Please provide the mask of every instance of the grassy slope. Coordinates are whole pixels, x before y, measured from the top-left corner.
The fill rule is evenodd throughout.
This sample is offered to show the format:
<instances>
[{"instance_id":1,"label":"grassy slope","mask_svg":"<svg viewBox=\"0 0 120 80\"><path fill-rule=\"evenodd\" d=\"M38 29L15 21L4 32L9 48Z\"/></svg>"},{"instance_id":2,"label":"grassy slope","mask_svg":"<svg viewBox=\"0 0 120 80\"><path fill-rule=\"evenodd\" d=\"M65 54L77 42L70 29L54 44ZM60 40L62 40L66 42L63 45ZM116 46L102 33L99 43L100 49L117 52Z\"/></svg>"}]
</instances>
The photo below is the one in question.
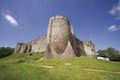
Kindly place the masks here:
<instances>
[{"instance_id":1,"label":"grassy slope","mask_svg":"<svg viewBox=\"0 0 120 80\"><path fill-rule=\"evenodd\" d=\"M119 80L120 78L120 74L114 73L110 73L115 71L120 72L120 62L116 62L104 61L95 59L82 56L82 57L71 59L53 59L39 60L39 58L43 55L40 53L36 53L30 56L28 52L27 54L17 54L1 59L0 60L0 80ZM110 71L112 72L106 72L90 71L85 69L87 68L91 68ZM55 68L46 68L42 66L52 66ZM70 64L72 65L65 65L66 63Z\"/></svg>"}]
</instances>

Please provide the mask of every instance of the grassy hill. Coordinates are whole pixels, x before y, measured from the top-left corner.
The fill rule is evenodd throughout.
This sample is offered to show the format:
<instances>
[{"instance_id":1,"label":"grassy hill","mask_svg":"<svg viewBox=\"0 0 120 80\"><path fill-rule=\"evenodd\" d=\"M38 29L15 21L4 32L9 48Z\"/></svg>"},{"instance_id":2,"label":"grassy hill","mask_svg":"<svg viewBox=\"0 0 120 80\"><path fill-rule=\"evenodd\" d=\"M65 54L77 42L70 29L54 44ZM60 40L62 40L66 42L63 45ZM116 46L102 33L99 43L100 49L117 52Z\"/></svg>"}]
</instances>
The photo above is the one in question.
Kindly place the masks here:
<instances>
[{"instance_id":1,"label":"grassy hill","mask_svg":"<svg viewBox=\"0 0 120 80\"><path fill-rule=\"evenodd\" d=\"M0 60L0 80L119 80L120 78L120 62L118 62L104 61L91 58L83 56L72 59L50 59L40 60L41 56L42 58L43 53L27 53L25 54L15 54L5 58L1 59Z\"/></svg>"}]
</instances>

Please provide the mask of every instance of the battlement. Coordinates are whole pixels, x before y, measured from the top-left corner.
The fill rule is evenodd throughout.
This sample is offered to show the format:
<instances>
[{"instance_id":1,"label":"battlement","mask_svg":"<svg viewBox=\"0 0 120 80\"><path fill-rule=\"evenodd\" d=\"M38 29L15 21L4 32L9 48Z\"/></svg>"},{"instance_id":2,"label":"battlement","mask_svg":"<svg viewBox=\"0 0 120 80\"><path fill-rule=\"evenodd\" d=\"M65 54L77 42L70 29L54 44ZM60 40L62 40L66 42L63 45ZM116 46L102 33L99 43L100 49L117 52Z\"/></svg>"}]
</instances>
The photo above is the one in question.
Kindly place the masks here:
<instances>
[{"instance_id":1,"label":"battlement","mask_svg":"<svg viewBox=\"0 0 120 80\"><path fill-rule=\"evenodd\" d=\"M58 15L54 15L56 16L52 16L49 20L49 22L54 21L65 21L69 22L68 18L64 16Z\"/></svg>"}]
</instances>

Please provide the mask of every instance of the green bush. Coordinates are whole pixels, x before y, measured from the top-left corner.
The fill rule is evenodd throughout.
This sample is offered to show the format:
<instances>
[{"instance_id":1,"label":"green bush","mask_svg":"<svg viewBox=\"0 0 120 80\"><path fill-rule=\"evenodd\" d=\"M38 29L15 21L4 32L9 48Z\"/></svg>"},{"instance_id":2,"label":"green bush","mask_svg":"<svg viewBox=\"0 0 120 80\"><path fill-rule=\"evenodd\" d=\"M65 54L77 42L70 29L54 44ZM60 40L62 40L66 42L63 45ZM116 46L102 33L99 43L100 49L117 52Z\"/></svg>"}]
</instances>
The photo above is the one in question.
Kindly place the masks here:
<instances>
[{"instance_id":1,"label":"green bush","mask_svg":"<svg viewBox=\"0 0 120 80\"><path fill-rule=\"evenodd\" d=\"M11 55L14 51L14 49L9 47L0 47L0 58L1 58Z\"/></svg>"}]
</instances>

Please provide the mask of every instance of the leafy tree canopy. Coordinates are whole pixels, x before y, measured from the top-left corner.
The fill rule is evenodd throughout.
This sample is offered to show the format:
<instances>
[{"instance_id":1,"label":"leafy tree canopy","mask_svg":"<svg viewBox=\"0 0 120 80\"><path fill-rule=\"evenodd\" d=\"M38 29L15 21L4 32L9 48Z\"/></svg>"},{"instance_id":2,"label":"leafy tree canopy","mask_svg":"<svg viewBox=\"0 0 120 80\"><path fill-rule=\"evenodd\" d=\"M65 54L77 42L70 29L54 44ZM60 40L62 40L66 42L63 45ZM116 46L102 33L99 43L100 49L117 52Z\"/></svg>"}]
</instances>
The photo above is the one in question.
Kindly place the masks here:
<instances>
[{"instance_id":1,"label":"leafy tree canopy","mask_svg":"<svg viewBox=\"0 0 120 80\"><path fill-rule=\"evenodd\" d=\"M9 47L0 47L0 58L1 58L11 55L14 51L14 49Z\"/></svg>"},{"instance_id":2,"label":"leafy tree canopy","mask_svg":"<svg viewBox=\"0 0 120 80\"><path fill-rule=\"evenodd\" d=\"M99 56L103 57L107 57L112 61L120 61L120 52L114 48L110 47L108 48L103 50L99 50L97 51L98 55Z\"/></svg>"}]
</instances>

